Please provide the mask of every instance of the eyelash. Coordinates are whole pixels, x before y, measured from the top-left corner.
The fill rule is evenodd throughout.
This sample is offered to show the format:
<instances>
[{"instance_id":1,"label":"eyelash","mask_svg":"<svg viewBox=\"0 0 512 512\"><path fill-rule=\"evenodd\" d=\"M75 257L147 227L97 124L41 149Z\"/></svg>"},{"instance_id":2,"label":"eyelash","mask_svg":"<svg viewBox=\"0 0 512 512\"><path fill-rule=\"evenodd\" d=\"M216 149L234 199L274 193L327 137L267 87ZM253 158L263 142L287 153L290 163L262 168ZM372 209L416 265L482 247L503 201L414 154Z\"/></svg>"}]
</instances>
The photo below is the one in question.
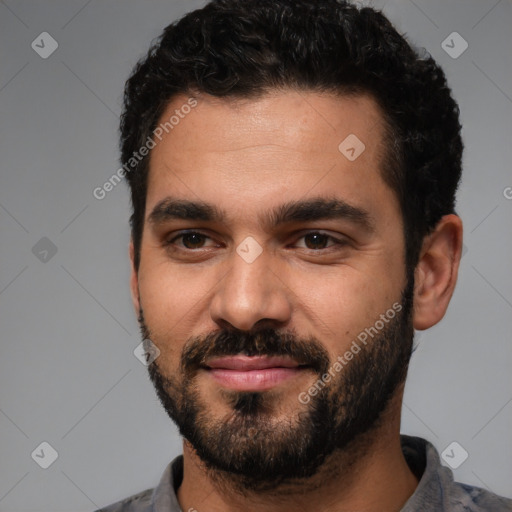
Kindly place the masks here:
<instances>
[{"instance_id":1,"label":"eyelash","mask_svg":"<svg viewBox=\"0 0 512 512\"><path fill-rule=\"evenodd\" d=\"M190 235L198 235L204 239L210 239L212 238L198 231L184 231L186 232L181 232L176 236L171 239L164 242L165 247L173 248L180 251L189 252L198 252L205 249L203 248L191 249L179 247L175 246L175 241L181 239L185 236ZM319 252L332 250L332 249L337 247L346 246L347 242L321 232L313 230L304 234L297 239L299 240L306 237L306 236L315 234L320 235L324 237L328 240L335 242L331 246L319 249L311 249L305 248L306 250L318 253Z\"/></svg>"}]
</instances>

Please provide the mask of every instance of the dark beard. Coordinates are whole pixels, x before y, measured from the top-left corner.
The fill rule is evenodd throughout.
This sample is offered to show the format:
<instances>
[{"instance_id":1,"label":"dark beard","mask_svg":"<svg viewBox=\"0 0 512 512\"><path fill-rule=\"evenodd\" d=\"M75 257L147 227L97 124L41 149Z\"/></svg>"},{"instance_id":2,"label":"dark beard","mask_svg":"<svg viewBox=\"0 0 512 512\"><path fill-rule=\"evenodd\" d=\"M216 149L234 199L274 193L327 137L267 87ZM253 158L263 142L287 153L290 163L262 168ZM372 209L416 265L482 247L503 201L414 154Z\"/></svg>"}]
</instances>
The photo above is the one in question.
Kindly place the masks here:
<instances>
[{"instance_id":1,"label":"dark beard","mask_svg":"<svg viewBox=\"0 0 512 512\"><path fill-rule=\"evenodd\" d=\"M413 283L412 278L402 294L401 311L364 345L358 342L361 349L307 404L297 401L297 412L285 422L276 420L274 413L279 404L279 395L272 390L260 392L240 392L225 389L221 393L232 413L222 420L211 419L208 406L201 397L194 378L204 362L210 357L240 354L278 356L288 355L302 364L309 365L316 376L315 382L325 374L333 364L322 344L314 338L298 339L292 332L279 333L270 328L249 333L245 331L219 331L213 334L188 340L183 349L179 374L171 377L162 374L156 360L147 369L163 407L178 427L182 436L190 443L211 474L222 474L233 482L237 488L247 491L271 491L286 483L290 483L316 474L328 457L336 451L346 450L355 439L371 430L406 377L413 341L412 312ZM139 320L144 338L152 339L141 312ZM164 340L156 340L157 345L165 346Z\"/></svg>"}]
</instances>

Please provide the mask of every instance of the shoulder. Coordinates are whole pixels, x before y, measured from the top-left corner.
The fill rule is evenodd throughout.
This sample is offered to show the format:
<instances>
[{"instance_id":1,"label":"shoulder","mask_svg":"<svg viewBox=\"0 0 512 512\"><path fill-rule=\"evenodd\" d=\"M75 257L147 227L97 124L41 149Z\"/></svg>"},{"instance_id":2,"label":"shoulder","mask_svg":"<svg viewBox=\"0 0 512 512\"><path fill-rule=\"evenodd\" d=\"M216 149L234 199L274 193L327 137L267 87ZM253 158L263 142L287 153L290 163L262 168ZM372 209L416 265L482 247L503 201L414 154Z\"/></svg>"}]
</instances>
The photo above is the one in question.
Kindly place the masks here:
<instances>
[{"instance_id":1,"label":"shoulder","mask_svg":"<svg viewBox=\"0 0 512 512\"><path fill-rule=\"evenodd\" d=\"M151 512L153 489L147 489L143 491L117 502L97 510L96 512Z\"/></svg>"},{"instance_id":2,"label":"shoulder","mask_svg":"<svg viewBox=\"0 0 512 512\"><path fill-rule=\"evenodd\" d=\"M482 512L512 512L512 500L495 494L484 489L466 484L455 482L453 486L454 490L451 500L455 510Z\"/></svg>"},{"instance_id":3,"label":"shoulder","mask_svg":"<svg viewBox=\"0 0 512 512\"><path fill-rule=\"evenodd\" d=\"M183 456L179 455L167 465L156 488L150 488L117 502L97 510L94 512L151 512L160 511L173 512L180 511L179 504L176 495L176 490L181 484L183 476Z\"/></svg>"},{"instance_id":4,"label":"shoulder","mask_svg":"<svg viewBox=\"0 0 512 512\"><path fill-rule=\"evenodd\" d=\"M449 467L442 465L438 452L432 444L422 438L402 435L401 442L404 456L410 468L419 480L417 488L405 505L401 512L431 511L440 512L512 512L512 499L499 496L485 489L455 481L453 473Z\"/></svg>"}]
</instances>

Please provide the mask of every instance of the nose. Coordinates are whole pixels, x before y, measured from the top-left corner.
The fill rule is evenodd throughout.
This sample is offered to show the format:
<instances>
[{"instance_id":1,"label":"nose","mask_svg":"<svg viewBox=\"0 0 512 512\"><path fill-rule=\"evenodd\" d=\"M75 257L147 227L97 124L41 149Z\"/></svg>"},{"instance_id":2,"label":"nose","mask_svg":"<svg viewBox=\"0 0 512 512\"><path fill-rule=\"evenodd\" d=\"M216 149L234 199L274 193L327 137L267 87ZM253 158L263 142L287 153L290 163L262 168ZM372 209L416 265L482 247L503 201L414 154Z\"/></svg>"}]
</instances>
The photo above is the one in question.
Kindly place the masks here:
<instances>
[{"instance_id":1,"label":"nose","mask_svg":"<svg viewBox=\"0 0 512 512\"><path fill-rule=\"evenodd\" d=\"M276 265L272 266L272 255L264 251L252 262L245 261L235 250L228 264L231 268L221 280L211 301L210 312L212 318L219 326L226 328L226 323L240 330L248 331L256 327L271 327L284 326L289 322L292 309L291 296L291 291L284 282Z\"/></svg>"}]
</instances>

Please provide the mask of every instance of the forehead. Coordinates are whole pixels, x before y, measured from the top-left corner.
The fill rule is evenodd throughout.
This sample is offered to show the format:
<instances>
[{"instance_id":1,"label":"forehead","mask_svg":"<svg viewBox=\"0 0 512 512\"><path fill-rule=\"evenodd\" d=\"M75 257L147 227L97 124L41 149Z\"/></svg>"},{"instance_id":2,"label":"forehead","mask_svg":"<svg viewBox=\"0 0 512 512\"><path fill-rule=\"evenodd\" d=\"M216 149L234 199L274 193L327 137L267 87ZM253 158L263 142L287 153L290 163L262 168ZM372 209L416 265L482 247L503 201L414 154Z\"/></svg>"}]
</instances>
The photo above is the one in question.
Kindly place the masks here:
<instances>
[{"instance_id":1,"label":"forehead","mask_svg":"<svg viewBox=\"0 0 512 512\"><path fill-rule=\"evenodd\" d=\"M375 100L370 95L337 95L303 91L282 90L270 92L256 99L219 98L204 94L197 97L197 106L188 109L189 97L182 95L176 96L169 104L159 120L162 125L171 119L172 127L163 134L164 144L159 144L152 154L165 153L166 149L197 152L237 150L247 146L248 138L254 147L261 145L273 145L296 150L300 147L305 152L333 151L332 142L341 141L351 133L364 137L371 134L372 140L365 140L366 147L371 146L383 135L384 119Z\"/></svg>"},{"instance_id":2,"label":"forehead","mask_svg":"<svg viewBox=\"0 0 512 512\"><path fill-rule=\"evenodd\" d=\"M381 163L384 152L384 119L376 102L368 95L337 96L323 93L287 90L273 92L256 99L217 98L207 95L196 96L197 102L193 108L188 108L191 102L188 96L180 95L172 100L161 117L160 124L166 128L150 155L146 213L167 195L180 196L192 200L201 200L211 203L222 201L235 210L258 204L262 207L270 201L292 199L308 195L332 195L338 190L346 201L357 205L362 195L375 193L385 185L381 177Z\"/></svg>"}]
</instances>

